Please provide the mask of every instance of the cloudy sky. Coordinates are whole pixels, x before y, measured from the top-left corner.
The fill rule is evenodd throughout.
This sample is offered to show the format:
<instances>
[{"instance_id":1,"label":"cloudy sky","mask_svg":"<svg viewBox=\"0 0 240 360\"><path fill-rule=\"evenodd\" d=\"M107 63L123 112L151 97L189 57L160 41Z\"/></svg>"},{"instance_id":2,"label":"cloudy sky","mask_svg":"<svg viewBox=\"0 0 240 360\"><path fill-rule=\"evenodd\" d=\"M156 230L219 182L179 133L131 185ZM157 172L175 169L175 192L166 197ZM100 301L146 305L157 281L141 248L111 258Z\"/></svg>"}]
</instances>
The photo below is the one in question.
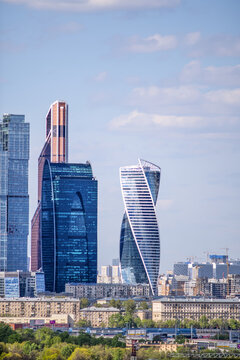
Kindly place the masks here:
<instances>
[{"instance_id":1,"label":"cloudy sky","mask_svg":"<svg viewBox=\"0 0 240 360\"><path fill-rule=\"evenodd\" d=\"M238 0L23 0L0 0L0 46L1 50L0 67L0 113L24 113L31 126L31 149L29 189L30 195L30 219L36 206L37 178L37 159L44 141L45 127L44 118L51 103L60 98L69 103L69 120L70 162L90 161L99 184L99 265L110 263L111 259L119 256L119 236L122 217L124 211L119 182L119 167L136 164L138 158L146 159L160 166L162 170L160 191L157 211L161 236L161 272L170 269L174 261L180 261L190 257L205 259L207 253L224 253L227 246L231 257L240 257L240 27L239 22L240 4Z\"/></svg>"}]
</instances>

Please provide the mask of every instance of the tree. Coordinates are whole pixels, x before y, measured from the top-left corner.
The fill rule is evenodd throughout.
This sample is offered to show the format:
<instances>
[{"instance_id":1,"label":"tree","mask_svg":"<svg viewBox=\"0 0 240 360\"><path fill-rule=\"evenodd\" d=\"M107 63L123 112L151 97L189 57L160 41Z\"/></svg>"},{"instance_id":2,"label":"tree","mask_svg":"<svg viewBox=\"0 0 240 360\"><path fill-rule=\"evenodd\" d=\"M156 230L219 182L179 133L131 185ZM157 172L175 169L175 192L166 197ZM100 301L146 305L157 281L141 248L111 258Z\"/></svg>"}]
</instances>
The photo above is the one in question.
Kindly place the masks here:
<instances>
[{"instance_id":1,"label":"tree","mask_svg":"<svg viewBox=\"0 0 240 360\"><path fill-rule=\"evenodd\" d=\"M155 324L153 320L149 319L145 319L143 320L142 321L142 326L145 328L154 328L155 326Z\"/></svg>"},{"instance_id":2,"label":"tree","mask_svg":"<svg viewBox=\"0 0 240 360\"><path fill-rule=\"evenodd\" d=\"M148 305L146 301L144 301L140 303L138 309L143 310L148 310L149 309Z\"/></svg>"},{"instance_id":3,"label":"tree","mask_svg":"<svg viewBox=\"0 0 240 360\"><path fill-rule=\"evenodd\" d=\"M0 324L0 342L5 342L5 344L8 340L8 337L13 334L15 333L10 326L2 322Z\"/></svg>"},{"instance_id":4,"label":"tree","mask_svg":"<svg viewBox=\"0 0 240 360\"><path fill-rule=\"evenodd\" d=\"M200 328L208 328L209 326L208 318L204 315L202 316L201 316L199 320L199 324Z\"/></svg>"},{"instance_id":5,"label":"tree","mask_svg":"<svg viewBox=\"0 0 240 360\"><path fill-rule=\"evenodd\" d=\"M127 314L131 314L132 315L136 309L136 304L134 300L130 299L128 300L123 302L123 306Z\"/></svg>"},{"instance_id":6,"label":"tree","mask_svg":"<svg viewBox=\"0 0 240 360\"><path fill-rule=\"evenodd\" d=\"M87 298L81 298L80 303L80 309L81 309L85 308L89 306L89 302Z\"/></svg>"},{"instance_id":7,"label":"tree","mask_svg":"<svg viewBox=\"0 0 240 360\"><path fill-rule=\"evenodd\" d=\"M109 321L109 326L114 328L119 327L121 328L125 326L125 324L123 316L119 313L118 314L114 314L110 316Z\"/></svg>"},{"instance_id":8,"label":"tree","mask_svg":"<svg viewBox=\"0 0 240 360\"><path fill-rule=\"evenodd\" d=\"M59 349L53 348L45 348L42 353L40 357L41 360L64 360L63 356L61 354Z\"/></svg>"},{"instance_id":9,"label":"tree","mask_svg":"<svg viewBox=\"0 0 240 360\"><path fill-rule=\"evenodd\" d=\"M61 355L66 359L68 359L70 357L74 350L75 350L76 346L72 344L66 344L68 345L63 346L61 350Z\"/></svg>"},{"instance_id":10,"label":"tree","mask_svg":"<svg viewBox=\"0 0 240 360\"><path fill-rule=\"evenodd\" d=\"M90 349L82 348L76 348L69 358L68 360L90 360L91 358L91 354Z\"/></svg>"},{"instance_id":11,"label":"tree","mask_svg":"<svg viewBox=\"0 0 240 360\"><path fill-rule=\"evenodd\" d=\"M89 327L91 326L91 322L83 319L79 320L77 323L76 321L76 326L79 327L80 327L84 328Z\"/></svg>"},{"instance_id":12,"label":"tree","mask_svg":"<svg viewBox=\"0 0 240 360\"><path fill-rule=\"evenodd\" d=\"M122 302L119 300L112 299L109 301L109 305L112 307L116 308L120 310L122 307Z\"/></svg>"}]
</instances>

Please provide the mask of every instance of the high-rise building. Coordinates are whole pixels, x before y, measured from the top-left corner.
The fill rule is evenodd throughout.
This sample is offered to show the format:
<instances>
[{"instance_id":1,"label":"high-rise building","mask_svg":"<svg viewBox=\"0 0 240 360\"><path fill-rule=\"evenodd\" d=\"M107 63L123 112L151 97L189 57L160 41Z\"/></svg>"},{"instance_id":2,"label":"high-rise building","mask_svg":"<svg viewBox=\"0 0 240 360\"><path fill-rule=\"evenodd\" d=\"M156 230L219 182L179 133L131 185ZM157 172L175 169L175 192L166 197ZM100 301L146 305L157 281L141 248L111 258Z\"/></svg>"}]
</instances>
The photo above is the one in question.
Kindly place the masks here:
<instances>
[{"instance_id":1,"label":"high-rise building","mask_svg":"<svg viewBox=\"0 0 240 360\"><path fill-rule=\"evenodd\" d=\"M27 242L28 232L29 210L28 179L29 143L29 123L25 123L25 119L24 115L5 114L0 124L0 216L0 271L6 271L27 270Z\"/></svg>"},{"instance_id":2,"label":"high-rise building","mask_svg":"<svg viewBox=\"0 0 240 360\"><path fill-rule=\"evenodd\" d=\"M42 265L45 276L45 286L47 291L56 292L61 292L65 290L65 284L70 282L79 283L96 283L97 277L97 181L93 176L92 169L90 163L82 164L51 163L46 159L43 169L40 225L41 231Z\"/></svg>"},{"instance_id":3,"label":"high-rise building","mask_svg":"<svg viewBox=\"0 0 240 360\"><path fill-rule=\"evenodd\" d=\"M38 205L31 222L31 271L37 271L41 267L41 263L40 224L41 204L42 182L42 176L44 163L46 158L53 163L64 163L68 162L68 105L63 101L55 101L50 107L46 117L46 130L45 143L38 159Z\"/></svg>"},{"instance_id":4,"label":"high-rise building","mask_svg":"<svg viewBox=\"0 0 240 360\"><path fill-rule=\"evenodd\" d=\"M153 294L156 293L160 262L160 239L156 213L155 209L157 200L160 183L160 168L152 163L143 160L139 160L139 164L137 165L120 168L120 178L122 194L124 202L125 212L123 218L120 237L120 254L121 274L123 282L130 284L142 283L149 284Z\"/></svg>"}]
</instances>

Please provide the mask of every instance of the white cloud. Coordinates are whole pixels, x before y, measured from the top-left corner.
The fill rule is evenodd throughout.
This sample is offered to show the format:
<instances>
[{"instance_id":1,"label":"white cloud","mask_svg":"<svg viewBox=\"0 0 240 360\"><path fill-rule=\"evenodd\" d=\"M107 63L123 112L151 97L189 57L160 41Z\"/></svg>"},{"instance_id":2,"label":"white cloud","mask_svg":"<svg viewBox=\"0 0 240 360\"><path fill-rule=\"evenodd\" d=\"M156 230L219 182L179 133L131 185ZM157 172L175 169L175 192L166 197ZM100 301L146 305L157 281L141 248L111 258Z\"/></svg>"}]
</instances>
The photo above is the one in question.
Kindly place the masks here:
<instances>
[{"instance_id":1,"label":"white cloud","mask_svg":"<svg viewBox=\"0 0 240 360\"><path fill-rule=\"evenodd\" d=\"M240 131L237 129L239 122L239 116L232 116L230 117L210 115L201 116L193 115L163 115L160 113L141 112L137 110L132 111L132 112L115 117L109 124L110 129L117 131L122 130L135 131L133 132L142 131L155 131L159 129L164 129L172 131L178 130L204 131L202 132L208 133L212 131L211 129L214 129L215 133L223 131L226 132L226 127L232 126L232 134L236 129L236 133Z\"/></svg>"},{"instance_id":2,"label":"white cloud","mask_svg":"<svg viewBox=\"0 0 240 360\"><path fill-rule=\"evenodd\" d=\"M157 8L169 8L174 7L180 4L181 0L117 0L56 0L0 0L8 3L22 4L33 8L40 9L46 9L60 11L87 11L119 9L134 9Z\"/></svg>"},{"instance_id":3,"label":"white cloud","mask_svg":"<svg viewBox=\"0 0 240 360\"><path fill-rule=\"evenodd\" d=\"M200 90L196 87L191 86L187 86L169 87L163 88L156 86L151 86L147 87L140 87L133 89L131 96L132 103L137 103L142 101L149 101L147 100L153 101L157 100L160 104L179 103L187 103L194 102L199 99L201 95Z\"/></svg>"},{"instance_id":4,"label":"white cloud","mask_svg":"<svg viewBox=\"0 0 240 360\"><path fill-rule=\"evenodd\" d=\"M170 111L178 106L187 109L188 105L195 106L195 113L198 113L202 105L207 112L207 107L211 108L212 113L214 110L217 112L222 110L223 106L227 109L232 109L232 105L240 106L240 88L232 89L206 90L206 87L187 85L186 86L164 87L153 86L145 87L140 87L133 89L130 98L130 104L133 106L145 106L165 110ZM211 107L214 102L215 108Z\"/></svg>"},{"instance_id":5,"label":"white cloud","mask_svg":"<svg viewBox=\"0 0 240 360\"><path fill-rule=\"evenodd\" d=\"M204 118L195 116L168 116L164 115L147 113L139 112L137 109L127 114L121 115L113 119L110 124L110 129L115 130L123 129L126 127L132 127L136 130L140 130L147 127L157 127L180 128L191 127L189 128L199 127L203 125L205 121Z\"/></svg>"},{"instance_id":6,"label":"white cloud","mask_svg":"<svg viewBox=\"0 0 240 360\"><path fill-rule=\"evenodd\" d=\"M200 32L194 32L192 33L188 33L185 37L185 41L186 45L191 46L196 44L200 41L201 37L201 36Z\"/></svg>"},{"instance_id":7,"label":"white cloud","mask_svg":"<svg viewBox=\"0 0 240 360\"><path fill-rule=\"evenodd\" d=\"M237 89L229 90L222 89L208 92L205 95L206 99L210 101L210 102L222 104L221 103L227 104L232 106L234 105L239 106L240 104L240 88Z\"/></svg>"},{"instance_id":8,"label":"white cloud","mask_svg":"<svg viewBox=\"0 0 240 360\"><path fill-rule=\"evenodd\" d=\"M240 36L222 35L216 35L211 37L203 38L199 39L196 44L192 44L191 48L190 55L195 57L206 56L218 56L223 57L240 56Z\"/></svg>"},{"instance_id":9,"label":"white cloud","mask_svg":"<svg viewBox=\"0 0 240 360\"><path fill-rule=\"evenodd\" d=\"M231 86L238 86L240 83L240 64L232 66L221 66L217 67L213 66L203 67L199 61L195 60L185 65L180 75L180 80L185 83L194 83L192 82L210 85Z\"/></svg>"},{"instance_id":10,"label":"white cloud","mask_svg":"<svg viewBox=\"0 0 240 360\"><path fill-rule=\"evenodd\" d=\"M149 53L159 51L164 51L176 48L177 44L177 40L175 36L171 35L169 35L163 36L159 34L155 34L153 35L145 38L133 37L129 39L127 47L127 50L131 52L140 53Z\"/></svg>"},{"instance_id":11,"label":"white cloud","mask_svg":"<svg viewBox=\"0 0 240 360\"><path fill-rule=\"evenodd\" d=\"M100 82L104 81L105 80L107 76L107 72L101 72L95 77L95 81Z\"/></svg>"}]
</instances>

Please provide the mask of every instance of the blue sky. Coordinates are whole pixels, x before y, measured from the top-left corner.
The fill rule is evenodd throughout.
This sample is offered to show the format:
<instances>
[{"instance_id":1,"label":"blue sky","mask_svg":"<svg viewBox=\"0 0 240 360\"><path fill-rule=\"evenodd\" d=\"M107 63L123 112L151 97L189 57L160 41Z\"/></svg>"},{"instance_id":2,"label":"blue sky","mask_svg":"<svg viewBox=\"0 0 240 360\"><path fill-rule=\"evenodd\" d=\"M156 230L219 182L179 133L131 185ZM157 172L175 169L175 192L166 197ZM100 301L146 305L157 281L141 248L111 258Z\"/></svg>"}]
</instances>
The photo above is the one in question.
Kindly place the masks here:
<instances>
[{"instance_id":1,"label":"blue sky","mask_svg":"<svg viewBox=\"0 0 240 360\"><path fill-rule=\"evenodd\" d=\"M240 257L240 29L239 20L240 4L238 0L57 0L0 0L0 113L24 113L31 126L31 149L29 189L31 218L37 202L37 159L44 141L46 113L51 103L60 98L69 103L69 124L70 162L84 162L89 159L99 183L99 265L110 263L111 259L119 256L119 238L122 216L124 211L119 182L119 167L136 164L139 157L158 164L163 169L157 210L161 236L161 272L170 269L174 261L181 261L189 257L206 258L206 253L224 253L223 248L230 247L230 257Z\"/></svg>"}]
</instances>

